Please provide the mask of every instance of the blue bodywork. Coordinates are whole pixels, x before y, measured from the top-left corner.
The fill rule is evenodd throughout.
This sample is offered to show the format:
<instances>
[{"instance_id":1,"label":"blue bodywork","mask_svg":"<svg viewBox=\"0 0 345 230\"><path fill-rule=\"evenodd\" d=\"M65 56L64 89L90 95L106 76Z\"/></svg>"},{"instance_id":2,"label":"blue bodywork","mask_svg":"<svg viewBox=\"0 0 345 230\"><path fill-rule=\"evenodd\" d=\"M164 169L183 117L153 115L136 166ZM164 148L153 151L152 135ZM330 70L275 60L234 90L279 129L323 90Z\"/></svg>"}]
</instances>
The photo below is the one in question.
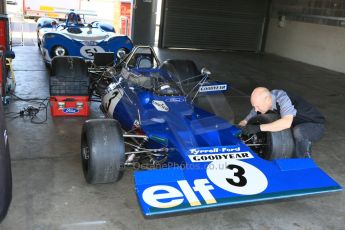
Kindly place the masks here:
<instances>
[{"instance_id":1,"label":"blue bodywork","mask_svg":"<svg viewBox=\"0 0 345 230\"><path fill-rule=\"evenodd\" d=\"M113 26L107 23L101 22L93 22L89 24L84 23L80 23L80 19L77 14L72 12L67 15L67 21L58 25L53 25L49 23L55 20L43 20L38 25L38 42L45 62L50 64L53 57L57 55L55 50L58 46L65 50L63 56L78 56L88 60L94 60L94 53L101 52L115 52L115 58L119 49L123 49L125 52L129 53L133 47L131 40L126 35L116 34Z\"/></svg>"},{"instance_id":2,"label":"blue bodywork","mask_svg":"<svg viewBox=\"0 0 345 230\"><path fill-rule=\"evenodd\" d=\"M37 21L37 27L36 31L40 30L42 28L53 28L53 22L57 24L58 22L58 20L52 18L48 18L42 17L44 18L39 18Z\"/></svg>"},{"instance_id":3,"label":"blue bodywork","mask_svg":"<svg viewBox=\"0 0 345 230\"><path fill-rule=\"evenodd\" d=\"M132 130L134 124L139 120L141 132L150 137L145 147L150 148L165 147L169 149L167 161L162 168L135 172L134 176L136 192L144 215L151 215L171 213L190 210L291 197L342 190L341 186L318 167L312 159L283 159L268 161L261 158L239 139L240 130L232 124L194 105L190 99L178 93L168 96L161 95L153 90L135 83L140 77L141 83L147 78L164 77L165 73L157 69L135 69L123 70L114 80L118 86L108 94L112 95L119 95L114 110L108 111L108 115L119 121L125 131ZM108 107L116 96L103 99L103 106Z\"/></svg>"}]
</instances>

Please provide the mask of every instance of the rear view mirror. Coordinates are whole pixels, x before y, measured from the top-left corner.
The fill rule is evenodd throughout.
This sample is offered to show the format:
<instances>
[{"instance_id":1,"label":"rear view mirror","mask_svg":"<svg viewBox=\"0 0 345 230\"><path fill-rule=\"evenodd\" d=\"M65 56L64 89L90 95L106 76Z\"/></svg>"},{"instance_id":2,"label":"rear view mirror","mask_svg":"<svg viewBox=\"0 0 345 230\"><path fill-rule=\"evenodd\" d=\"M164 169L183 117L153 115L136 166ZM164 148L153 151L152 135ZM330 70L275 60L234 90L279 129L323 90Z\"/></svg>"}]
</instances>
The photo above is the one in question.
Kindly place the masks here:
<instances>
[{"instance_id":1,"label":"rear view mirror","mask_svg":"<svg viewBox=\"0 0 345 230\"><path fill-rule=\"evenodd\" d=\"M120 49L117 53L117 57L121 60L123 60L126 56L126 51L124 49Z\"/></svg>"},{"instance_id":2,"label":"rear view mirror","mask_svg":"<svg viewBox=\"0 0 345 230\"><path fill-rule=\"evenodd\" d=\"M201 69L201 74L204 75L211 75L210 69L209 71L206 67L205 67Z\"/></svg>"}]
</instances>

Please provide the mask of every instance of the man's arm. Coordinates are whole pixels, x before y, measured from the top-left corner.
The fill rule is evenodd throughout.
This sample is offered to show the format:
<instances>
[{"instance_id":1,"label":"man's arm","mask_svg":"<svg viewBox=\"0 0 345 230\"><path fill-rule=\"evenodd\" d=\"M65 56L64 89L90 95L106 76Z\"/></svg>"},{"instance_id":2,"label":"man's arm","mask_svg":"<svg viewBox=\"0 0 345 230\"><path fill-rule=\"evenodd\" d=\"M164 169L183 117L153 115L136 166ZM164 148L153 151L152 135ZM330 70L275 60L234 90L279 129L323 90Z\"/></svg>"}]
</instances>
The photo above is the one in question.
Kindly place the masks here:
<instances>
[{"instance_id":1,"label":"man's arm","mask_svg":"<svg viewBox=\"0 0 345 230\"><path fill-rule=\"evenodd\" d=\"M246 126L248 122L248 120L252 119L251 118L256 116L257 114L254 108L252 108L252 109L249 113L243 120L238 123L239 126Z\"/></svg>"},{"instance_id":2,"label":"man's arm","mask_svg":"<svg viewBox=\"0 0 345 230\"><path fill-rule=\"evenodd\" d=\"M260 130L263 131L275 132L284 130L290 128L292 124L293 120L293 115L287 115L273 122L266 124L261 124L260 126Z\"/></svg>"}]
</instances>

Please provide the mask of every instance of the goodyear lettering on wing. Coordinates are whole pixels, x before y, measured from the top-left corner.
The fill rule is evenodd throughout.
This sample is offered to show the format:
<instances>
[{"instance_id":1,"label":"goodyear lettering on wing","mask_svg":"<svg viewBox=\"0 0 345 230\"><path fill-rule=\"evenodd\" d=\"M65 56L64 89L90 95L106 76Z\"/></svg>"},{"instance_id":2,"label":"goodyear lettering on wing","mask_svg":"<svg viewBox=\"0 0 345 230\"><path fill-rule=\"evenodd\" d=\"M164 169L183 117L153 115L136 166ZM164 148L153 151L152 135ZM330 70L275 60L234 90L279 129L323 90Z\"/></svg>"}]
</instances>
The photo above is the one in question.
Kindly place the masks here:
<instances>
[{"instance_id":1,"label":"goodyear lettering on wing","mask_svg":"<svg viewBox=\"0 0 345 230\"><path fill-rule=\"evenodd\" d=\"M224 160L237 159L235 160L244 159L248 159L253 158L253 155L249 152L237 152L233 153L229 153L215 154L211 154L193 155L189 155L190 160L193 162L209 162L219 160Z\"/></svg>"}]
</instances>

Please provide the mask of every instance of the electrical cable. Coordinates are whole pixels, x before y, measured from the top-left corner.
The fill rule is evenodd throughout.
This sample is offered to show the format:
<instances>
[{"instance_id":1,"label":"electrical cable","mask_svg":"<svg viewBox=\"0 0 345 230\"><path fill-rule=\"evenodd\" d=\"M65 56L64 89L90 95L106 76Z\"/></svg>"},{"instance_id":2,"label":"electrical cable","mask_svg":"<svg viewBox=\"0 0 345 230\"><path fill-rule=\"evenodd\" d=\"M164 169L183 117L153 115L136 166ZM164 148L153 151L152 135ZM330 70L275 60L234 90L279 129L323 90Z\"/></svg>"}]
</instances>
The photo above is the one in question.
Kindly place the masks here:
<instances>
[{"instance_id":1,"label":"electrical cable","mask_svg":"<svg viewBox=\"0 0 345 230\"><path fill-rule=\"evenodd\" d=\"M18 112L9 112L5 113L6 118L13 120L17 118L21 117L24 119L29 118L31 123L36 124L42 124L46 122L48 117L49 97L45 98L22 98L18 96L13 93L9 93L13 96L14 100L28 102L33 103L37 103L38 105L37 107L30 105L27 107L25 107ZM43 119L42 119L37 116L40 111L45 111L45 115Z\"/></svg>"}]
</instances>

